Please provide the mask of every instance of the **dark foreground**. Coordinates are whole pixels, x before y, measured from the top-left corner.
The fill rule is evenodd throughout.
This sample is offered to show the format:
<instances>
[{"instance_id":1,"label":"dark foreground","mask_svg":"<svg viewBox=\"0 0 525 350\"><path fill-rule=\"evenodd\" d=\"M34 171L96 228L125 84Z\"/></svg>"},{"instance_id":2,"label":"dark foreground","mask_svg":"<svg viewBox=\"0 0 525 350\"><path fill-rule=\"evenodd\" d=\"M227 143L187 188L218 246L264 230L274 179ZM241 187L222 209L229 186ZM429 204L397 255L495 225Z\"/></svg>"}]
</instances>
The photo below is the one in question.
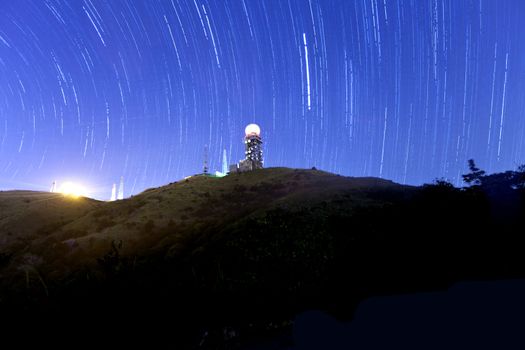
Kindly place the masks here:
<instances>
[{"instance_id":1,"label":"dark foreground","mask_svg":"<svg viewBox=\"0 0 525 350\"><path fill-rule=\"evenodd\" d=\"M126 251L126 240L113 240L104 253L61 274L57 264L46 269L46 263L15 265L16 257L5 258L0 305L4 321L19 330L44 330L47 335L73 335L79 339L100 339L105 336L125 342L145 337L151 344L164 341L178 348L227 349L400 348L469 348L474 344L488 345L492 336L509 345L519 341L515 330L523 326L523 304L518 296L524 290L525 262L523 253L524 193L515 177L487 177L484 184L465 189L457 189L444 182L418 188L401 186L386 182L362 182L352 187L344 179L308 172L285 171L279 181L272 183L271 175L261 187L257 184L236 183L236 192L226 193L228 204L255 208L249 213L243 213L231 220L219 220L215 212L200 212L206 219L214 216L214 221L204 226L193 224L171 244ZM283 179L292 179L308 190L292 190ZM268 200L263 205L242 202L259 195ZM159 227L146 223L142 228L154 235ZM38 245L33 243L24 249L37 251ZM257 181L240 174L239 181ZM159 205L167 200L155 193ZM47 262L45 251L37 255ZM205 198L214 200L212 191ZM468 281L493 281L472 284Z\"/></svg>"}]
</instances>

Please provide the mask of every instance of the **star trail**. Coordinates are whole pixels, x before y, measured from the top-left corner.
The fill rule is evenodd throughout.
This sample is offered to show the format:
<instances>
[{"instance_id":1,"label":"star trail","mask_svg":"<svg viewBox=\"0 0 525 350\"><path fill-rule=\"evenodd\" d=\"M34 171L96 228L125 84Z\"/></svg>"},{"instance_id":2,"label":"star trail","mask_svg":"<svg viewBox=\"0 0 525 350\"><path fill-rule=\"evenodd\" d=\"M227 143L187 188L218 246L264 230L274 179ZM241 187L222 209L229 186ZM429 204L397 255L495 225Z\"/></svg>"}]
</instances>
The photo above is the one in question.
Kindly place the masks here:
<instances>
[{"instance_id":1,"label":"star trail","mask_svg":"<svg viewBox=\"0 0 525 350\"><path fill-rule=\"evenodd\" d=\"M146 1L94 0L19 0L0 3L0 189L48 190L53 181L79 181L91 189L91 197L109 199L113 184L124 178L126 196L202 172L204 145L208 145L210 171L220 170L224 149L230 164L243 158L243 130L251 122L261 125L266 166L312 167L349 176L376 176L415 185L443 177L458 185L470 159L489 172L513 169L525 162L525 30L521 21L525 13L524 0L340 0L150 0Z\"/></svg>"}]
</instances>

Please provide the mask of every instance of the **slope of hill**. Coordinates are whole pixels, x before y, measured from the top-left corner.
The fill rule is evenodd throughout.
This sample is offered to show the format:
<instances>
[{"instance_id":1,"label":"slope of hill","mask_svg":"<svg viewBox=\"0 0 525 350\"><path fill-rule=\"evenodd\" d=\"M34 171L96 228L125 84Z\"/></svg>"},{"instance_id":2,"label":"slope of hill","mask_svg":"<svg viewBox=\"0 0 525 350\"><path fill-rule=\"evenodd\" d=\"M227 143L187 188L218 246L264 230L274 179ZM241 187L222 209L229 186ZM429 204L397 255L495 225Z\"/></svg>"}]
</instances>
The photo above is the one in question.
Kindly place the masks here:
<instances>
[{"instance_id":1,"label":"slope of hill","mask_svg":"<svg viewBox=\"0 0 525 350\"><path fill-rule=\"evenodd\" d=\"M43 261L41 268L62 277L73 270L85 265L96 264L96 258L103 256L110 248L113 241L122 242L121 255L146 255L158 252L168 252L174 254L192 240L208 240L206 236L242 219L279 207L291 208L308 206L327 199L343 198L350 195L361 204L375 201L367 198L367 191L404 188L389 181L370 178L351 179L319 171L273 168L242 174L237 174L222 178L196 176L162 187L148 190L129 199L115 202L99 202L85 198L75 199L55 194L20 191L5 192L0 195L0 205L10 209L1 212L2 253L15 255L10 267L15 267L19 254L30 254Z\"/></svg>"},{"instance_id":2,"label":"slope of hill","mask_svg":"<svg viewBox=\"0 0 525 350\"><path fill-rule=\"evenodd\" d=\"M63 226L85 215L103 203L87 198L80 198L76 199L55 193L24 191L5 191L0 193L0 247L1 267L4 271L13 258L20 264L24 265L23 261L32 259L41 260L41 258L32 254L31 248L34 243L48 237L59 230ZM20 270L18 265L15 269Z\"/></svg>"},{"instance_id":3,"label":"slope of hill","mask_svg":"<svg viewBox=\"0 0 525 350\"><path fill-rule=\"evenodd\" d=\"M349 178L315 170L270 168L220 178L196 176L116 202L100 202L82 198L77 200L43 193L9 192L0 194L0 308L5 311L54 312L68 315L108 314L122 322L158 324L164 314L171 322L162 326L177 330L177 344L213 348L245 339L288 327L294 314L312 308L326 310L339 317L349 318L358 301L371 295L444 288L460 278L498 278L524 275L517 243L516 228L524 221L520 215L507 220L506 227L492 217L490 204L482 192L474 189L466 191L444 185L412 187L374 178Z\"/></svg>"}]
</instances>

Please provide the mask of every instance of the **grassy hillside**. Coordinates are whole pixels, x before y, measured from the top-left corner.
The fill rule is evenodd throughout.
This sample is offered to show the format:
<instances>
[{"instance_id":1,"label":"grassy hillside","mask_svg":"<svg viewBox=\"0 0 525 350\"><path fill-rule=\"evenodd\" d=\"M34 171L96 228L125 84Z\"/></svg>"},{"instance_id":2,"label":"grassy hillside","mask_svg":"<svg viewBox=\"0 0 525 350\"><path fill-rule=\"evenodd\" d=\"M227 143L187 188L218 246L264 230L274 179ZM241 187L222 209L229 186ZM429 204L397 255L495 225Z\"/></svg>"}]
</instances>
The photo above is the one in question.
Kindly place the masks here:
<instances>
[{"instance_id":1,"label":"grassy hillside","mask_svg":"<svg viewBox=\"0 0 525 350\"><path fill-rule=\"evenodd\" d=\"M25 275L23 267L30 261L44 263L42 256L34 254L33 247L37 242L44 242L44 249L50 249L55 243L48 240L64 226L98 208L103 203L87 198L80 198L76 199L64 196L60 194L28 191L6 191L0 193L0 262L1 276L4 280L9 277L15 279L18 274Z\"/></svg>"},{"instance_id":2,"label":"grassy hillside","mask_svg":"<svg viewBox=\"0 0 525 350\"><path fill-rule=\"evenodd\" d=\"M272 168L241 174L235 174L222 178L195 176L163 187L151 189L131 198L114 202L99 202L85 198L76 199L49 193L35 193L27 191L13 191L0 193L0 206L7 209L0 212L1 253L13 255L11 263L4 269L13 272L26 254L40 261L40 270L53 274L53 278L62 277L83 266L96 264L96 258L103 256L110 248L113 241L122 242L121 255L146 255L161 252L172 254L187 248L190 241L206 240L214 238L206 236L242 219L278 207L294 208L307 206L328 199L343 198L350 195L361 204L368 202L366 191L401 187L391 182L377 179L353 179L313 170L295 170L283 168Z\"/></svg>"},{"instance_id":3,"label":"grassy hillside","mask_svg":"<svg viewBox=\"0 0 525 350\"><path fill-rule=\"evenodd\" d=\"M376 178L349 178L315 170L271 168L221 178L196 176L142 193L126 200L111 202L65 198L48 193L8 192L0 194L0 309L63 312L68 317L95 313L119 322L154 323L168 316L170 323L161 325L176 330L178 345L215 347L254 335L286 327L297 312L317 307L347 319L360 299L373 295L444 288L462 278L499 278L525 275L519 247L523 207L516 190L512 217L506 217L504 222L494 216L492 199L478 188L459 190L445 183L421 187L404 186ZM233 332L231 337L225 335L227 326Z\"/></svg>"}]
</instances>

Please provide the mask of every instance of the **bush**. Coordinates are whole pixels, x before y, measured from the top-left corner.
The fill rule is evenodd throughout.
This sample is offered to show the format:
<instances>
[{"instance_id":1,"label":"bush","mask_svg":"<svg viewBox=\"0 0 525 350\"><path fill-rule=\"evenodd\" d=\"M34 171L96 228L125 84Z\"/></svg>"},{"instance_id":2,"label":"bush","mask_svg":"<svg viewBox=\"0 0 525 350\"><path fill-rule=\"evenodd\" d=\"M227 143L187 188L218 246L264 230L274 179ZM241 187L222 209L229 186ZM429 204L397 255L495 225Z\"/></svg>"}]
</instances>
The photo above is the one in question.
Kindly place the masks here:
<instances>
[{"instance_id":1,"label":"bush","mask_svg":"<svg viewBox=\"0 0 525 350\"><path fill-rule=\"evenodd\" d=\"M113 240L111 243L111 247L108 253L105 254L102 258L98 258L97 261L99 265L106 274L108 276L113 276L122 272L128 265L127 259L121 257L120 252L123 244L121 240L117 241Z\"/></svg>"}]
</instances>

